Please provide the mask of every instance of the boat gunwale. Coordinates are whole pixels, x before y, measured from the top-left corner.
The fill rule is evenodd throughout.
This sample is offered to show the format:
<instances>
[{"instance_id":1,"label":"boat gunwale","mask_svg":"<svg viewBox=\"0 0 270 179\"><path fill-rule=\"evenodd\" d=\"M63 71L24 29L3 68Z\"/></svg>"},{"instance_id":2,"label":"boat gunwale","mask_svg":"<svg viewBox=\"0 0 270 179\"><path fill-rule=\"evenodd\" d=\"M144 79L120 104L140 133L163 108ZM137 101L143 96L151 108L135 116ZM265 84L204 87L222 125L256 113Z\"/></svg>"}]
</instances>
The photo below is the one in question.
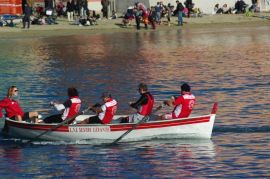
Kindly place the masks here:
<instances>
[{"instance_id":1,"label":"boat gunwale","mask_svg":"<svg viewBox=\"0 0 270 179\"><path fill-rule=\"evenodd\" d=\"M137 129L158 128L175 126L180 125L184 125L196 123L200 123L209 122L211 117L212 116L216 114L209 114L207 115L197 116L185 118L181 118L169 120L148 121L137 126ZM117 131L128 130L132 128L136 123L119 123L115 124L93 124L73 125L64 125L52 131L64 132L68 132L69 127L110 127L111 131ZM30 130L47 130L59 124L57 123L50 124L38 123L31 123L16 121L6 118L7 125L13 127L25 129Z\"/></svg>"}]
</instances>

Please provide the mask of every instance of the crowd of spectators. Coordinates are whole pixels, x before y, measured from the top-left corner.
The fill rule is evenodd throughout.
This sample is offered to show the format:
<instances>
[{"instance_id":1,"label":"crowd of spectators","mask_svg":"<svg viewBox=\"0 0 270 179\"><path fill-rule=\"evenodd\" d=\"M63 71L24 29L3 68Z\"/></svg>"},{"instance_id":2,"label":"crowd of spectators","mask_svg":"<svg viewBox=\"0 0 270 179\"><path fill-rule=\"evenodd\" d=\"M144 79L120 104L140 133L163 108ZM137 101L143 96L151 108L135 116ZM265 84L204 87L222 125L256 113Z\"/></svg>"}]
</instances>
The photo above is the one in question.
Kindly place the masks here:
<instances>
[{"instance_id":1,"label":"crowd of spectators","mask_svg":"<svg viewBox=\"0 0 270 179\"><path fill-rule=\"evenodd\" d=\"M33 24L41 25L48 24L57 24L57 18L60 17L67 17L68 22L71 24L83 26L97 25L97 21L100 17L101 16L94 11L95 10L90 10L88 7L88 1L86 0L69 0L65 3L61 0L55 5L55 8L49 7L50 8L37 7L33 8L32 23Z\"/></svg>"},{"instance_id":2,"label":"crowd of spectators","mask_svg":"<svg viewBox=\"0 0 270 179\"><path fill-rule=\"evenodd\" d=\"M123 17L123 26L126 27L131 24L132 20L135 19L136 26L139 31L140 28L140 23L143 23L146 30L148 28L148 24L151 24L152 28L155 29L156 25L160 25L162 23L162 19L166 19L165 20L169 27L171 23L171 16L178 16L180 12L181 13L181 17L202 17L202 13L200 9L195 7L191 0L186 0L184 4L184 5L178 1L177 2L177 6L175 7L169 3L166 5L161 1L162 2L157 2L157 4L148 8L143 4L141 3L137 3L136 2L134 6L129 6L126 11ZM182 19L179 25L183 25Z\"/></svg>"},{"instance_id":3,"label":"crowd of spectators","mask_svg":"<svg viewBox=\"0 0 270 179\"><path fill-rule=\"evenodd\" d=\"M221 8L217 3L214 7L213 14L241 14L249 12L259 12L260 10L258 6L258 2L257 0L253 0L251 1L251 5L247 4L244 0L237 0L235 3L234 7L230 7L225 3Z\"/></svg>"},{"instance_id":4,"label":"crowd of spectators","mask_svg":"<svg viewBox=\"0 0 270 179\"><path fill-rule=\"evenodd\" d=\"M140 24L143 24L145 29L147 29L149 23L153 29L154 29L163 22L167 23L170 27L171 23L171 16L178 16L178 25L183 25L183 17L202 17L202 13L200 9L196 7L192 0L185 0L183 4L180 1L176 0L176 6L174 6L169 3L166 5L161 1L157 2L155 6L147 7L142 3L136 3L132 6L133 5L129 6L123 16L119 16L123 18L123 27L128 27L134 19L137 29L140 29ZM51 3L47 4L52 0L45 0L45 7L40 6L33 8L32 6L32 11L27 11L27 18L25 15L24 22L23 26L29 28L29 24L36 24L40 25L51 24L57 24L57 17L67 17L68 23L83 26L97 25L97 21L102 18L96 11L88 9L88 0L68 0L64 2L64 0L59 0L53 7ZM237 13L235 14L246 13L247 11L254 12L259 12L258 4L257 0L251 0L251 4L250 6L243 1L245 0L237 0L234 7L229 7L226 3L221 6L217 3L214 7L213 14L228 14ZM110 18L109 13L110 0L101 0L101 5L102 7L101 12L103 18L108 19L115 19L119 17L113 9ZM12 21L9 26L12 26ZM28 25L26 26L26 22Z\"/></svg>"}]
</instances>

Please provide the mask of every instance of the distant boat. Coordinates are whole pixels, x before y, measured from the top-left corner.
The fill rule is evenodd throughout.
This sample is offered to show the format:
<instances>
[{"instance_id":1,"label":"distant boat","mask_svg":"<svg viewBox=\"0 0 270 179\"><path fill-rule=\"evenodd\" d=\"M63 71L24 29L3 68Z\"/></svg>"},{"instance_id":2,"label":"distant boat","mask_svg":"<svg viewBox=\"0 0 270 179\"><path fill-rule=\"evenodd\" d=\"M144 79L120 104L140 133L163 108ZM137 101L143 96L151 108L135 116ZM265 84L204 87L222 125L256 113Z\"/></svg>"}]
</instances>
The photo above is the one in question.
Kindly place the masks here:
<instances>
[{"instance_id":1,"label":"distant boat","mask_svg":"<svg viewBox=\"0 0 270 179\"><path fill-rule=\"evenodd\" d=\"M138 125L127 135L122 139L123 141L132 140L141 140L158 137L173 138L205 139L210 139L211 137L216 115L216 112L218 107L217 103L214 103L211 114L206 115L184 118L169 120L149 121ZM89 140L93 139L104 140L114 140L118 138L127 131L132 129L135 123L116 123L114 124L109 124L105 125L101 124L75 124L63 125L40 136L38 139L42 140L57 141L70 141ZM15 121L7 118L5 121L8 128L8 135L15 137L22 138L32 139L58 125L56 124L45 124L43 123L37 124L22 122ZM75 119L79 121L90 116L88 115L81 115ZM115 116L115 120L116 119L122 116Z\"/></svg>"}]
</instances>

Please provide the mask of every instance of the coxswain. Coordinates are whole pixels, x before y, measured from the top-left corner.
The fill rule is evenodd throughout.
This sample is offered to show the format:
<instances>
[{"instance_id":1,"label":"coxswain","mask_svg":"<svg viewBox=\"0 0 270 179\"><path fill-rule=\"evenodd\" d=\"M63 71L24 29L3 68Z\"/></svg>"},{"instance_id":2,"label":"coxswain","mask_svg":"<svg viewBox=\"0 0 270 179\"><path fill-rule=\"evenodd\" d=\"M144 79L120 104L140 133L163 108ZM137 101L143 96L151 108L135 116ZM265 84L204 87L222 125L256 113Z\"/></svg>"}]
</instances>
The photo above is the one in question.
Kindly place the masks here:
<instances>
[{"instance_id":1,"label":"coxswain","mask_svg":"<svg viewBox=\"0 0 270 179\"><path fill-rule=\"evenodd\" d=\"M19 91L17 87L16 86L12 86L8 88L8 91L6 97L2 100L0 102L0 117L3 117L2 110L3 109L5 109L6 115L6 117L12 120L21 121L32 122L36 122L38 119L38 112L33 112L35 111L29 112L24 112L20 106L19 101Z\"/></svg>"}]
</instances>

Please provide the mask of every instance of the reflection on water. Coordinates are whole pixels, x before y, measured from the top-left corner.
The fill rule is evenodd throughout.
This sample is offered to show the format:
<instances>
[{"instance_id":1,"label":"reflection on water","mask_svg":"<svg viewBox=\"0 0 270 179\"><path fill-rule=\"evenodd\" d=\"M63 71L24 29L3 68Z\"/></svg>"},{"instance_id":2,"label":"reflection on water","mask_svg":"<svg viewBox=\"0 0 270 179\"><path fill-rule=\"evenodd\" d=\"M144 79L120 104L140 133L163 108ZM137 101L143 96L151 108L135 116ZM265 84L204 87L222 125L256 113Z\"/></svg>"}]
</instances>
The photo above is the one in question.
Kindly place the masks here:
<instances>
[{"instance_id":1,"label":"reflection on water","mask_svg":"<svg viewBox=\"0 0 270 179\"><path fill-rule=\"evenodd\" d=\"M268 162L269 155L265 152L269 142L267 135L269 131L268 124L270 113L269 92L270 80L270 44L269 27L248 27L218 29L207 28L155 31L151 32L84 35L78 35L47 38L15 38L8 41L0 39L1 97L5 96L7 87L15 84L19 87L22 105L26 111L36 109L49 108L48 104L52 100L64 101L66 97L66 88L71 85L75 85L79 90L84 109L88 104L100 101L100 93L109 89L119 102L119 114L132 112L127 103L138 95L136 90L138 83L145 81L156 98L157 106L162 100L179 93L179 87L181 82L189 82L197 99L194 114L209 114L212 102L219 102L219 108L213 135L213 143L209 141L205 143L174 140L172 143L156 140L143 143L127 143L111 148L100 146L65 144L40 144L16 150L9 150L10 154L6 154L11 144L2 137L1 159L5 160L10 166L14 165L19 174L23 174L22 168L30 164L33 168L27 168L26 177L32 177L33 172L38 176L45 176L62 177L66 176L135 177L142 176L147 177L192 177L196 176L204 177L211 176L215 177L266 176L269 169L263 162ZM76 173L70 175L66 173L76 167ZM172 110L169 108L164 108L161 113ZM6 168L1 163L0 168ZM42 158L37 154L43 153ZM6 174L9 178L13 174ZM2 171L0 175L5 175Z\"/></svg>"},{"instance_id":2,"label":"reflection on water","mask_svg":"<svg viewBox=\"0 0 270 179\"><path fill-rule=\"evenodd\" d=\"M32 146L24 148L24 154L21 149L12 149L12 153L5 150L10 156L4 153L0 156L2 160L6 160L9 166L13 166L16 171L15 176L21 176L24 172L25 177L36 176L58 177L67 176L74 176L78 177L87 176L91 176L94 174L98 177L129 177L142 176L148 178L154 176L159 178L162 177L174 177L191 176L198 172L203 173L205 168L201 164L202 161L214 162L215 152L214 145L211 140L186 141L180 140L157 140L153 141L135 142L121 144L110 147L103 145L96 145L94 146L90 144L86 145L52 145ZM12 173L6 175L7 177L14 176ZM9 160L16 158L16 160L11 161ZM4 173L0 172L1 177ZM74 173L70 173L70 171L74 171ZM15 151L22 152L20 153L15 152Z\"/></svg>"},{"instance_id":3,"label":"reflection on water","mask_svg":"<svg viewBox=\"0 0 270 179\"><path fill-rule=\"evenodd\" d=\"M269 133L248 133L248 132L240 135L233 133L219 135L212 141L215 143L219 143L220 145L216 147L216 153L220 153L216 155L216 160L218 163L218 165L215 165L213 169L219 172L213 174L213 176L221 176L225 178L232 177L236 178L247 177L251 178L260 177L269 177L269 171L270 167L264 164L269 163L269 158L270 156L268 151L270 146L269 145Z\"/></svg>"}]
</instances>

